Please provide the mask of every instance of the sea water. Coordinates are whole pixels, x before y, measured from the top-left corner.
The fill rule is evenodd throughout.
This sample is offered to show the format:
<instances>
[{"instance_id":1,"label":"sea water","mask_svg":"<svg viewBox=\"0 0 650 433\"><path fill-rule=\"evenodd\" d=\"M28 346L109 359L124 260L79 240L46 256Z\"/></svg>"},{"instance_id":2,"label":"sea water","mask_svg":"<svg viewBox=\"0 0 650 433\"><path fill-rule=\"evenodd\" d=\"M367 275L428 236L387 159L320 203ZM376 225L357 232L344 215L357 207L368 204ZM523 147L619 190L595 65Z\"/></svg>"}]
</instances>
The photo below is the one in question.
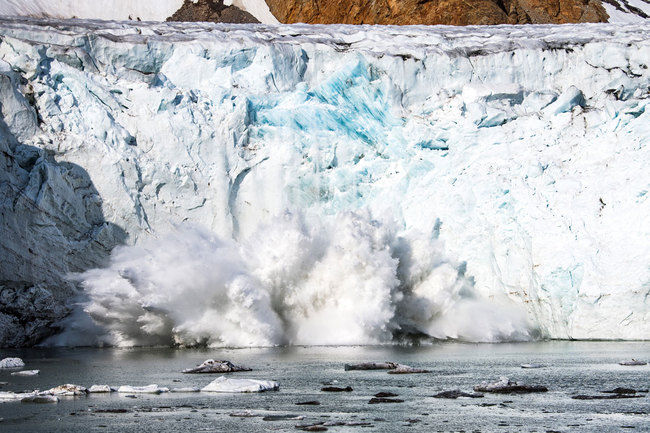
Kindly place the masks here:
<instances>
[{"instance_id":1,"label":"sea water","mask_svg":"<svg viewBox=\"0 0 650 433\"><path fill-rule=\"evenodd\" d=\"M646 390L650 387L650 366L627 367L618 365L620 359L650 359L650 342L539 342L510 344L465 344L447 343L419 346L289 347L238 349L105 348L0 350L0 357L21 356L26 363L26 369L40 369L37 377L11 377L10 370L0 371L1 391L45 390L68 382L88 387L95 384L144 386L152 383L173 388L204 386L220 375L184 375L179 371L196 365L209 358L224 359L252 368L251 372L231 373L228 377L276 380L280 383L280 391L255 394L172 393L131 397L117 393L61 398L58 404L0 403L0 431L5 432L35 432L106 431L134 432L173 431L179 432L296 431L296 426L327 422L349 424L327 427L329 431L342 432L367 431L387 432L404 431L538 431L591 431L595 432L646 431L650 428L650 400L645 392L638 398L615 400L577 400L570 398L577 394L600 395L600 391L623 387ZM497 380L502 376L533 385L545 385L550 391L539 394L513 395L485 394L485 398L448 400L433 398L434 394L446 390L460 389L467 392L480 382ZM391 375L384 371L344 371L345 363L391 361L428 369L431 373L408 375ZM368 404L374 394L382 391L397 394L402 403ZM320 391L326 385L354 388L351 392L331 393ZM538 369L521 369L523 362L545 365ZM268 420L272 415L291 416L296 419ZM305 406L297 403L317 400L321 405ZM250 410L251 417L232 416Z\"/></svg>"}]
</instances>

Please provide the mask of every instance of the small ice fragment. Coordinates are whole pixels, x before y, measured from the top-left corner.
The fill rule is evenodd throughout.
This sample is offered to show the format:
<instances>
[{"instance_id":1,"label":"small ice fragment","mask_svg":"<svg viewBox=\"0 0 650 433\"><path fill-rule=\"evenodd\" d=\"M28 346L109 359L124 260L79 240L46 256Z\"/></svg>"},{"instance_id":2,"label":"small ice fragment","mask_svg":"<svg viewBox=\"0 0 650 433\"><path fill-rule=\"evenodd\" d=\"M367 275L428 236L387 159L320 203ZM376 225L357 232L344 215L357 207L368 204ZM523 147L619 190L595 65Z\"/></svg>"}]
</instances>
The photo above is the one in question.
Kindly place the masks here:
<instances>
[{"instance_id":1,"label":"small ice fragment","mask_svg":"<svg viewBox=\"0 0 650 433\"><path fill-rule=\"evenodd\" d=\"M527 385L519 382L511 381L506 377L501 377L499 381L493 382L482 382L481 384L474 387L474 391L480 392L503 393L522 393L545 392L549 391L545 386Z\"/></svg>"},{"instance_id":2,"label":"small ice fragment","mask_svg":"<svg viewBox=\"0 0 650 433\"><path fill-rule=\"evenodd\" d=\"M368 403L371 404L392 403L401 403L405 401L401 399L389 398L374 397L370 399Z\"/></svg>"},{"instance_id":3,"label":"small ice fragment","mask_svg":"<svg viewBox=\"0 0 650 433\"><path fill-rule=\"evenodd\" d=\"M256 392L260 392L279 389L279 384L274 381L269 381L250 379L232 379L221 376L213 381L205 387L200 390L206 392L241 393Z\"/></svg>"},{"instance_id":4,"label":"small ice fragment","mask_svg":"<svg viewBox=\"0 0 650 433\"><path fill-rule=\"evenodd\" d=\"M0 368L21 368L25 366L25 364L21 358L13 357L8 357L10 358L5 358L1 360L0 361Z\"/></svg>"},{"instance_id":5,"label":"small ice fragment","mask_svg":"<svg viewBox=\"0 0 650 433\"><path fill-rule=\"evenodd\" d=\"M525 364L521 364L521 368L528 369L533 369L544 368L545 366L541 364L529 363Z\"/></svg>"},{"instance_id":6,"label":"small ice fragment","mask_svg":"<svg viewBox=\"0 0 650 433\"><path fill-rule=\"evenodd\" d=\"M26 397L32 396L36 394L35 392L27 393L2 392L0 392L0 401L20 400Z\"/></svg>"},{"instance_id":7,"label":"small ice fragment","mask_svg":"<svg viewBox=\"0 0 650 433\"><path fill-rule=\"evenodd\" d=\"M456 399L460 397L473 398L483 398L485 395L478 393L467 393L457 389L456 390L444 391L437 394L433 396L434 398L449 399Z\"/></svg>"},{"instance_id":8,"label":"small ice fragment","mask_svg":"<svg viewBox=\"0 0 650 433\"><path fill-rule=\"evenodd\" d=\"M356 370L381 370L385 369L389 370L398 368L400 366L398 363L390 362L366 362L368 363L346 364L344 366L345 371Z\"/></svg>"},{"instance_id":9,"label":"small ice fragment","mask_svg":"<svg viewBox=\"0 0 650 433\"><path fill-rule=\"evenodd\" d=\"M22 398L20 401L24 403L58 403L59 399L55 396L47 394L35 394Z\"/></svg>"},{"instance_id":10,"label":"small ice fragment","mask_svg":"<svg viewBox=\"0 0 650 433\"><path fill-rule=\"evenodd\" d=\"M233 364L229 361L226 360L216 361L212 359L208 359L198 366L197 367L183 370L182 373L189 374L214 373L224 373L246 371L251 371L251 369L246 367L238 366Z\"/></svg>"},{"instance_id":11,"label":"small ice fragment","mask_svg":"<svg viewBox=\"0 0 650 433\"><path fill-rule=\"evenodd\" d=\"M108 393L113 392L116 390L107 385L93 385L86 391L89 393Z\"/></svg>"},{"instance_id":12,"label":"small ice fragment","mask_svg":"<svg viewBox=\"0 0 650 433\"><path fill-rule=\"evenodd\" d=\"M623 360L619 362L619 365L626 366L640 366L647 365L647 362L634 359L630 359L632 360Z\"/></svg>"},{"instance_id":13,"label":"small ice fragment","mask_svg":"<svg viewBox=\"0 0 650 433\"><path fill-rule=\"evenodd\" d=\"M321 391L328 392L352 392L353 388L349 386L348 386L344 388L342 387L327 386L322 388L321 387Z\"/></svg>"},{"instance_id":14,"label":"small ice fragment","mask_svg":"<svg viewBox=\"0 0 650 433\"><path fill-rule=\"evenodd\" d=\"M196 387L182 387L178 388L173 388L169 391L171 392L176 393L183 393L200 392L201 390L200 388Z\"/></svg>"},{"instance_id":15,"label":"small ice fragment","mask_svg":"<svg viewBox=\"0 0 650 433\"><path fill-rule=\"evenodd\" d=\"M22 370L24 371L20 371L11 373L12 376L21 376L25 377L30 376L35 376L39 374L40 370Z\"/></svg>"},{"instance_id":16,"label":"small ice fragment","mask_svg":"<svg viewBox=\"0 0 650 433\"><path fill-rule=\"evenodd\" d=\"M430 370L416 368L405 365L398 364L397 368L388 371L388 374L413 374L426 373L430 373Z\"/></svg>"},{"instance_id":17,"label":"small ice fragment","mask_svg":"<svg viewBox=\"0 0 650 433\"><path fill-rule=\"evenodd\" d=\"M165 387L160 387L156 384L150 384L152 385L138 387L136 386L120 386L117 391L118 393L139 394L158 394L166 392L169 392L169 389Z\"/></svg>"},{"instance_id":18,"label":"small ice fragment","mask_svg":"<svg viewBox=\"0 0 650 433\"><path fill-rule=\"evenodd\" d=\"M284 415L267 415L262 418L263 421L275 421L294 420L303 420L305 416L299 415L291 414L288 414Z\"/></svg>"},{"instance_id":19,"label":"small ice fragment","mask_svg":"<svg viewBox=\"0 0 650 433\"><path fill-rule=\"evenodd\" d=\"M237 417L246 418L262 416L263 415L256 414L250 410L243 410L245 411L241 411L230 413L229 416L233 417Z\"/></svg>"}]
</instances>

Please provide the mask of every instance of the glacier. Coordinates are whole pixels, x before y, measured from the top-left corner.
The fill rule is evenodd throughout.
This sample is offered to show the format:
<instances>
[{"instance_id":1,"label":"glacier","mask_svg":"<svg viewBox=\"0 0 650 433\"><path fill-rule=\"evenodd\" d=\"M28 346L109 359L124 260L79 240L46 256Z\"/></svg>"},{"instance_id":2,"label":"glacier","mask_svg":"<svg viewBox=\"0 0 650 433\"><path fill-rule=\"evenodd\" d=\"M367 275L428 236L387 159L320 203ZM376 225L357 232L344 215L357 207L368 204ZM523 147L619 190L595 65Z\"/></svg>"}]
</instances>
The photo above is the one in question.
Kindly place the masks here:
<instances>
[{"instance_id":1,"label":"glacier","mask_svg":"<svg viewBox=\"0 0 650 433\"><path fill-rule=\"evenodd\" d=\"M420 27L178 24L1 18L0 23L0 93L2 97L0 197L0 306L0 337L14 345L39 340L53 325L66 329L49 344L265 346L283 344L374 344L425 338L477 341L515 341L533 339L647 339L650 335L650 251L648 147L650 140L650 28L649 24L467 27ZM28 312L9 310L14 304L31 305Z\"/></svg>"}]
</instances>

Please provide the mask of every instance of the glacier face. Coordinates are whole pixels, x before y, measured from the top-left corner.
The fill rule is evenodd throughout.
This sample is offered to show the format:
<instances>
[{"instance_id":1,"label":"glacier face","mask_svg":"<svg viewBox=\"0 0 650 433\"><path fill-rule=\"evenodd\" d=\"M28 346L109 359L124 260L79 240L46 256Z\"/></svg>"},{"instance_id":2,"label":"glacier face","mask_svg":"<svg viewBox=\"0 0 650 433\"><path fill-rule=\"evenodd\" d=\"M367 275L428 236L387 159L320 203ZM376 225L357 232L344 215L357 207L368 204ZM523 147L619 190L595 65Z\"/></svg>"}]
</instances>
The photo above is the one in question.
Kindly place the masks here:
<instances>
[{"instance_id":1,"label":"glacier face","mask_svg":"<svg viewBox=\"0 0 650 433\"><path fill-rule=\"evenodd\" d=\"M469 28L143 24L4 19L0 24L0 71L4 124L3 234L1 280L33 282L61 302L75 294L68 273L78 271L89 298L84 309L105 329L102 341L120 345L166 343L228 345L382 343L404 334L483 341L553 338L647 339L650 334L649 201L650 178L643 164L649 159L650 26L587 25ZM58 341L74 344L85 329L70 319L68 336ZM121 241L134 246L117 248L108 263L107 252ZM14 206L19 197L36 210ZM38 261L23 250L29 244Z\"/></svg>"}]
</instances>

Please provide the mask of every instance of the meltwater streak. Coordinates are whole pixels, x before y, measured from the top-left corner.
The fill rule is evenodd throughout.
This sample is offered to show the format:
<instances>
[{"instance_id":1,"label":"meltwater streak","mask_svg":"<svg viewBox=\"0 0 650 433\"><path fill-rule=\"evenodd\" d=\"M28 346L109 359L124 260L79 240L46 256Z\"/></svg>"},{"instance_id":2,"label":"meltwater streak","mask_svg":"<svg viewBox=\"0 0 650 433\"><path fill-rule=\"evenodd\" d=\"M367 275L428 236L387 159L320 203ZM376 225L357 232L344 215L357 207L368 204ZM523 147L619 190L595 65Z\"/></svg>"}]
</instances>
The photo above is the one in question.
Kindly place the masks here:
<instances>
[{"instance_id":1,"label":"meltwater streak","mask_svg":"<svg viewBox=\"0 0 650 433\"><path fill-rule=\"evenodd\" d=\"M378 221L363 213L345 213L334 217L316 218L287 212L240 243L218 238L208 230L194 226L182 226L163 238L133 247L122 247L115 250L109 267L86 272L81 277L90 299L84 310L107 332L98 342L121 346L167 344L242 347L292 344L343 345L389 343L411 335L478 341L524 340L531 338L531 331L523 313L498 301L482 299L476 295L471 278L464 275L464 266L445 257L441 244L434 237L415 232L399 233L392 224Z\"/></svg>"}]
</instances>

